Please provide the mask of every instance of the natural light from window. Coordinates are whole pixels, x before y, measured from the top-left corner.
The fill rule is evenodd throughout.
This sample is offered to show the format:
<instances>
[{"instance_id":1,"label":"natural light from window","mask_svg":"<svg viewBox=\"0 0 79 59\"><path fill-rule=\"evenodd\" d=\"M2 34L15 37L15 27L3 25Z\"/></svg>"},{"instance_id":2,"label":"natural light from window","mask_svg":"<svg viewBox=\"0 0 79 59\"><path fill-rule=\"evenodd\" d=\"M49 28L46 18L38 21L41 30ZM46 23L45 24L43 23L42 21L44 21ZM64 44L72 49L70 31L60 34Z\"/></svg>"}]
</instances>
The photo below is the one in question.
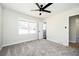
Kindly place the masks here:
<instances>
[{"instance_id":1,"label":"natural light from window","mask_svg":"<svg viewBox=\"0 0 79 59\"><path fill-rule=\"evenodd\" d=\"M20 35L25 34L36 34L37 30L37 23L35 22L30 22L19 20L18 23L18 31Z\"/></svg>"}]
</instances>

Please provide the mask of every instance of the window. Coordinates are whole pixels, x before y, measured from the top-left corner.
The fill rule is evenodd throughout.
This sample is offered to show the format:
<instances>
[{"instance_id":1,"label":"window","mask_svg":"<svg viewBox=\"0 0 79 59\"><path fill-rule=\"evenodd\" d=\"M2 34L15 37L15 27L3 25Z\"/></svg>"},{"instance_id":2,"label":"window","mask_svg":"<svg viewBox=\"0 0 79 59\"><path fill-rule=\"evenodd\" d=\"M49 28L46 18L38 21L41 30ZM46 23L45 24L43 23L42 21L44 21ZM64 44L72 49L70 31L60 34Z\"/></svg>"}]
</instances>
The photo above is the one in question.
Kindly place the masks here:
<instances>
[{"instance_id":1,"label":"window","mask_svg":"<svg viewBox=\"0 0 79 59\"><path fill-rule=\"evenodd\" d=\"M28 22L22 21L18 21L18 28L19 34L27 34L28 32Z\"/></svg>"},{"instance_id":2,"label":"window","mask_svg":"<svg viewBox=\"0 0 79 59\"><path fill-rule=\"evenodd\" d=\"M21 21L22 20L18 21L18 31L20 35L25 34L35 34L37 31L37 23L35 22L33 22Z\"/></svg>"},{"instance_id":3,"label":"window","mask_svg":"<svg viewBox=\"0 0 79 59\"><path fill-rule=\"evenodd\" d=\"M37 28L36 23L32 22L34 23L30 22L29 25L29 33L33 34L36 33L36 28L37 30L36 26Z\"/></svg>"}]
</instances>

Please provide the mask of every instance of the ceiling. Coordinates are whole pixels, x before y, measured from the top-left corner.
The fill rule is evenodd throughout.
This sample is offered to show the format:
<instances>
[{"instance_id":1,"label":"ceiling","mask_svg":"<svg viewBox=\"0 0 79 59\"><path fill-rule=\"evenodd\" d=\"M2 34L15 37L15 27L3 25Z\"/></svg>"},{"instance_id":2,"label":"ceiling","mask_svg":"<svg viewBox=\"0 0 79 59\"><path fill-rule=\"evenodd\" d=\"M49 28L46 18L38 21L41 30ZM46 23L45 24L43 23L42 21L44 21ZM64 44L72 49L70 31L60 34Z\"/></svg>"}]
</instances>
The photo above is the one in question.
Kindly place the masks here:
<instances>
[{"instance_id":1,"label":"ceiling","mask_svg":"<svg viewBox=\"0 0 79 59\"><path fill-rule=\"evenodd\" d=\"M51 15L59 13L65 11L79 7L79 3L54 3L45 9L52 11L51 12L51 13L42 12L42 15L40 17L39 12L40 11L32 11L30 10L38 9L38 7L34 4L36 3L3 3L2 5L7 8L12 9L19 12L26 14L30 16L41 18L45 19L46 18L51 16ZM48 3L38 3L41 4L46 5Z\"/></svg>"}]
</instances>

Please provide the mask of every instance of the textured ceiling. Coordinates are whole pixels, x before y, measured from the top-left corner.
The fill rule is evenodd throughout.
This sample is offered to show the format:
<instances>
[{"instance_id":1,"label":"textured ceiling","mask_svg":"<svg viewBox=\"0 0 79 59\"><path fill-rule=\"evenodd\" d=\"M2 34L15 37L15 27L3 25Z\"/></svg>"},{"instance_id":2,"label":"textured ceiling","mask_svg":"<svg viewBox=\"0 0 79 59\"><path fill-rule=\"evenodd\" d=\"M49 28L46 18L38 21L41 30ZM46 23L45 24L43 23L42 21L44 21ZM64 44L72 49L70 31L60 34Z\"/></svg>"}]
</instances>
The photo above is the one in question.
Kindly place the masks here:
<instances>
[{"instance_id":1,"label":"textured ceiling","mask_svg":"<svg viewBox=\"0 0 79 59\"><path fill-rule=\"evenodd\" d=\"M72 9L79 7L79 3L55 3L51 5L47 8L46 9L51 11L53 13L48 13L44 12L43 11L41 16L39 15L39 11L32 11L30 10L38 9L38 7L34 4L36 3L3 3L2 5L7 8L12 9L19 12L26 14L30 16L41 18L45 19L45 18L49 17L54 14L55 14L66 11ZM41 4L46 5L48 3L38 3Z\"/></svg>"}]
</instances>

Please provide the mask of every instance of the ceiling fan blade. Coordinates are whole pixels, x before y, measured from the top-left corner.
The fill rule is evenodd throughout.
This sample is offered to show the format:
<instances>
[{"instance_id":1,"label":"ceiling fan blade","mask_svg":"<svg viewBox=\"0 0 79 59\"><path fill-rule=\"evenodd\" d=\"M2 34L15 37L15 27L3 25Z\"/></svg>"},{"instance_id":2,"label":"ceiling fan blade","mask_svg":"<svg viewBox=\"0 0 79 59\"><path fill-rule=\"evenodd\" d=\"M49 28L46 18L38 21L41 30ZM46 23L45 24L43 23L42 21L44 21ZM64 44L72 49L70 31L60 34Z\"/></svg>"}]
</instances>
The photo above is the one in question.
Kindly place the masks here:
<instances>
[{"instance_id":1,"label":"ceiling fan blade","mask_svg":"<svg viewBox=\"0 0 79 59\"><path fill-rule=\"evenodd\" d=\"M54 3L48 3L47 5L42 8L43 9L45 9L52 4Z\"/></svg>"},{"instance_id":2,"label":"ceiling fan blade","mask_svg":"<svg viewBox=\"0 0 79 59\"><path fill-rule=\"evenodd\" d=\"M39 11L39 9L35 9L37 10L30 10L33 11Z\"/></svg>"},{"instance_id":3,"label":"ceiling fan blade","mask_svg":"<svg viewBox=\"0 0 79 59\"><path fill-rule=\"evenodd\" d=\"M40 7L38 3L34 3L36 4L39 9Z\"/></svg>"},{"instance_id":4,"label":"ceiling fan blade","mask_svg":"<svg viewBox=\"0 0 79 59\"><path fill-rule=\"evenodd\" d=\"M51 11L45 10L42 11L46 12L51 13Z\"/></svg>"}]
</instances>

